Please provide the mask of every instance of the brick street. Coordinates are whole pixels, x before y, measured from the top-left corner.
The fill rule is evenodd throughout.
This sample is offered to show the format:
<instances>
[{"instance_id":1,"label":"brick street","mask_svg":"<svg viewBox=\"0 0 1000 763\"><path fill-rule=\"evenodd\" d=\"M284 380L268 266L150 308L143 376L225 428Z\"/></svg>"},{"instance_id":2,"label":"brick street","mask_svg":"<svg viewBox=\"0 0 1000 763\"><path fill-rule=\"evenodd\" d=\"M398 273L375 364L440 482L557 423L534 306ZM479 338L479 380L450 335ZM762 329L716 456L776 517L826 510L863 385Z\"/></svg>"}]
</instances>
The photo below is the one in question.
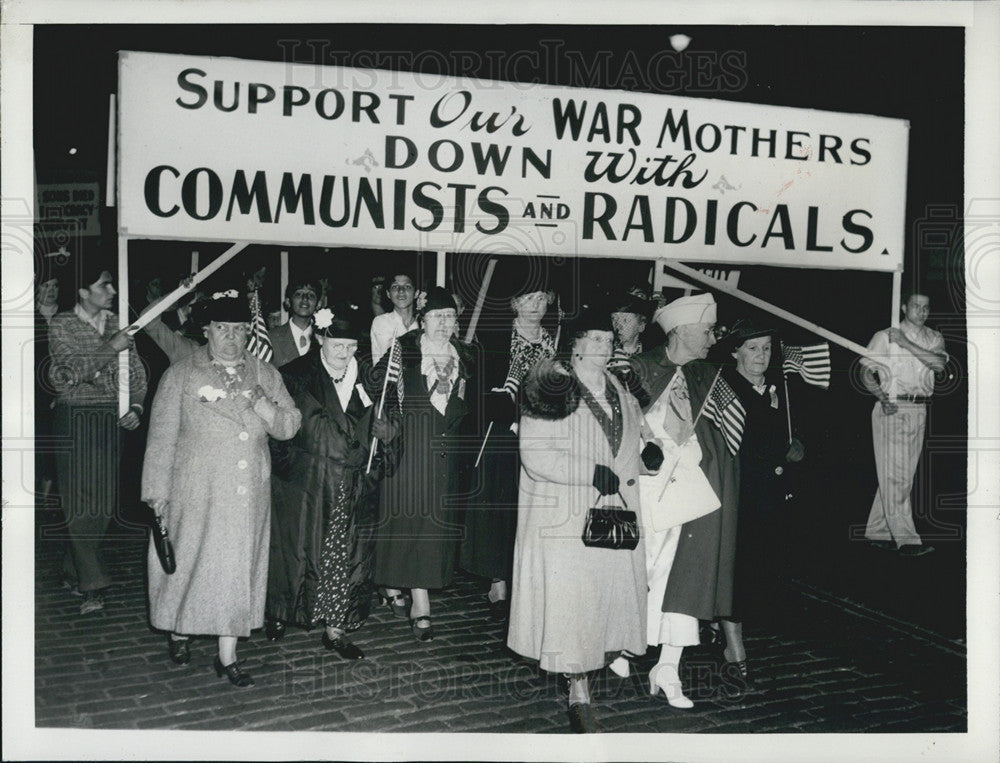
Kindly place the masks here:
<instances>
[{"instance_id":1,"label":"brick street","mask_svg":"<svg viewBox=\"0 0 1000 763\"><path fill-rule=\"evenodd\" d=\"M257 682L253 689L235 689L211 670L217 642L209 637L193 640L191 664L177 667L168 660L164 635L150 629L147 618L144 537L135 529L109 537L105 547L116 579L103 611L80 616L78 599L60 585L59 543L47 538L36 543L36 594L35 709L37 727L136 729L398 732L475 732L568 733L561 683L505 649L504 627L489 622L481 582L460 575L449 589L431 596L436 639L418 645L406 624L381 607L353 637L368 659L350 664L320 647L320 628L310 632L290 627L283 641L271 644L260 630L239 645L239 655ZM656 654L638 660L631 679L620 679L605 669L591 678L597 719L605 732L755 733L759 732L961 732L967 729L964 644L847 603L818 588L799 584L794 593L793 625L780 635L761 631L747 622L746 646L759 691L738 698L733 681L719 674L719 658L708 645L686 650L682 668L687 693L695 700L695 709L682 712L649 697L646 673Z\"/></svg>"}]
</instances>

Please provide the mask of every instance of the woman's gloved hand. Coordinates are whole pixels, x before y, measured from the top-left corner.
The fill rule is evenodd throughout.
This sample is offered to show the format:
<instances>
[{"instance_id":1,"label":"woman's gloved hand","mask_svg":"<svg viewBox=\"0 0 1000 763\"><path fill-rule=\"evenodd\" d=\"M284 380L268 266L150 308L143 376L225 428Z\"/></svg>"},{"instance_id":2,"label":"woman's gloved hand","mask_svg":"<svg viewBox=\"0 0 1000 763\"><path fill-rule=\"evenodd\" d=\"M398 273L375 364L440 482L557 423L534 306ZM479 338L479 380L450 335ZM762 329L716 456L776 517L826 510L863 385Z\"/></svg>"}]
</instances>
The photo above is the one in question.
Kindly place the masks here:
<instances>
[{"instance_id":1,"label":"woman's gloved hand","mask_svg":"<svg viewBox=\"0 0 1000 763\"><path fill-rule=\"evenodd\" d=\"M372 436L384 442L390 442L397 437L400 431L400 427L399 423L388 418L385 417L381 418L373 418L371 424L371 432Z\"/></svg>"},{"instance_id":2,"label":"woman's gloved hand","mask_svg":"<svg viewBox=\"0 0 1000 763\"><path fill-rule=\"evenodd\" d=\"M618 477L608 466L601 464L595 465L593 480L593 486L603 495L613 495L618 492L620 482Z\"/></svg>"},{"instance_id":3,"label":"woman's gloved hand","mask_svg":"<svg viewBox=\"0 0 1000 763\"><path fill-rule=\"evenodd\" d=\"M641 453L641 457L643 464L647 470L653 473L657 472L663 464L664 458L663 449L655 442L651 441L646 444Z\"/></svg>"},{"instance_id":4,"label":"woman's gloved hand","mask_svg":"<svg viewBox=\"0 0 1000 763\"><path fill-rule=\"evenodd\" d=\"M796 463L802 461L805 456L805 448L802 442L796 438L793 438L787 450L785 458L788 463Z\"/></svg>"}]
</instances>

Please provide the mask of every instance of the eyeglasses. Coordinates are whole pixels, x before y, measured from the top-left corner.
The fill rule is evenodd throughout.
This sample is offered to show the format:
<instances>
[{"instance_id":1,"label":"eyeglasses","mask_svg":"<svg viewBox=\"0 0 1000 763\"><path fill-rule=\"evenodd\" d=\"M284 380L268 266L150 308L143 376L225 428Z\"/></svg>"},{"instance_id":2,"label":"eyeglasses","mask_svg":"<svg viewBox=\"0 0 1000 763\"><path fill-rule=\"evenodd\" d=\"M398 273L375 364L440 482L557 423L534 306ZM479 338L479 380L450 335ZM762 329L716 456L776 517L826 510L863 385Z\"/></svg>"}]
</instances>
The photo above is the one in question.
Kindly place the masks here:
<instances>
[{"instance_id":1,"label":"eyeglasses","mask_svg":"<svg viewBox=\"0 0 1000 763\"><path fill-rule=\"evenodd\" d=\"M214 330L219 334L226 336L238 336L247 333L249 325L241 323L216 323L214 326Z\"/></svg>"}]
</instances>

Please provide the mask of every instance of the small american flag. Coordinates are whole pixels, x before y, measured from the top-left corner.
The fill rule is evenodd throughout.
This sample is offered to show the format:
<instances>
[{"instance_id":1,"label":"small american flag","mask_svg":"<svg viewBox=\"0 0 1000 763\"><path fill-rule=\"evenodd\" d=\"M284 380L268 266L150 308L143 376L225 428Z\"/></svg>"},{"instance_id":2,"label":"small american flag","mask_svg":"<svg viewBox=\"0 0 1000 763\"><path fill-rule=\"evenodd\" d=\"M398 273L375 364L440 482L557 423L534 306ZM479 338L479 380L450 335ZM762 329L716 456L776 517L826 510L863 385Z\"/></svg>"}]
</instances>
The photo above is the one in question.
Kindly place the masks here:
<instances>
[{"instance_id":1,"label":"small american flag","mask_svg":"<svg viewBox=\"0 0 1000 763\"><path fill-rule=\"evenodd\" d=\"M783 361L783 371L786 375L791 372L799 374L806 383L828 389L831 376L831 363L828 343L824 342L819 344L808 346L790 346L782 343Z\"/></svg>"},{"instance_id":2,"label":"small american flag","mask_svg":"<svg viewBox=\"0 0 1000 763\"><path fill-rule=\"evenodd\" d=\"M251 314L251 323L250 334L247 341L247 351L263 361L269 362L273 356L273 349L269 339L266 324L262 316L258 291L253 291L248 296Z\"/></svg>"},{"instance_id":3,"label":"small american flag","mask_svg":"<svg viewBox=\"0 0 1000 763\"><path fill-rule=\"evenodd\" d=\"M385 384L391 383L396 385L397 395L397 401L401 411L404 397L403 383L401 374L402 366L401 347L394 336L390 350L387 366Z\"/></svg>"},{"instance_id":4,"label":"small american flag","mask_svg":"<svg viewBox=\"0 0 1000 763\"><path fill-rule=\"evenodd\" d=\"M730 453L735 455L740 446L746 415L745 409L730 386L720 375L716 380L703 409L703 415L717 426L723 435Z\"/></svg>"}]
</instances>

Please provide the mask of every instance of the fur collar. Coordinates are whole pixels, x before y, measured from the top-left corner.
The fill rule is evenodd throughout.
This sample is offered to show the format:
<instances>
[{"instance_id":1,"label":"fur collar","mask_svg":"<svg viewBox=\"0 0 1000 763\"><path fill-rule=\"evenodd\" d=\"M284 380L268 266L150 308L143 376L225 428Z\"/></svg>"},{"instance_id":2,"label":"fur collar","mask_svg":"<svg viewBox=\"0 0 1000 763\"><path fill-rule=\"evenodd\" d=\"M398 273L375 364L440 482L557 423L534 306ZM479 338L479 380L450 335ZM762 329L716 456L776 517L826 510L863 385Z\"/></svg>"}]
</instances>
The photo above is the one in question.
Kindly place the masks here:
<instances>
[{"instance_id":1,"label":"fur collar","mask_svg":"<svg viewBox=\"0 0 1000 763\"><path fill-rule=\"evenodd\" d=\"M579 406L581 397L579 380L559 361L547 359L541 361L534 366L525 379L525 406L523 413L532 417L549 420L561 420L573 414Z\"/></svg>"}]
</instances>

